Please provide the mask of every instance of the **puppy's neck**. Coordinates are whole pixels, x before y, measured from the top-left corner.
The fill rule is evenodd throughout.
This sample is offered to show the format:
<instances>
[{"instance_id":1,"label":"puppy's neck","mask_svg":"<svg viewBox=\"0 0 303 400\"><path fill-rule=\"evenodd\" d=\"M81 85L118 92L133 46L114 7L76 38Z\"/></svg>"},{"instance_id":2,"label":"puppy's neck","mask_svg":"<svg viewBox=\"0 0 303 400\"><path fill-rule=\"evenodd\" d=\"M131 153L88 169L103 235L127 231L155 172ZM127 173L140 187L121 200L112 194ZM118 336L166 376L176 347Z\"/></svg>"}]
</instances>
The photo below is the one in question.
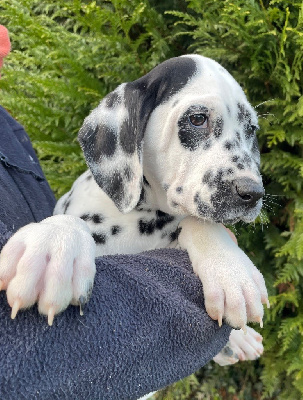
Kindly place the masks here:
<instances>
[{"instance_id":1,"label":"puppy's neck","mask_svg":"<svg viewBox=\"0 0 303 400\"><path fill-rule=\"evenodd\" d=\"M167 197L166 192L169 187L163 187L157 183L153 177L146 173L143 178L143 182L142 189L139 202L136 207L137 210L146 210L144 211L153 210L160 210L166 213L171 214L171 210L167 204Z\"/></svg>"}]
</instances>

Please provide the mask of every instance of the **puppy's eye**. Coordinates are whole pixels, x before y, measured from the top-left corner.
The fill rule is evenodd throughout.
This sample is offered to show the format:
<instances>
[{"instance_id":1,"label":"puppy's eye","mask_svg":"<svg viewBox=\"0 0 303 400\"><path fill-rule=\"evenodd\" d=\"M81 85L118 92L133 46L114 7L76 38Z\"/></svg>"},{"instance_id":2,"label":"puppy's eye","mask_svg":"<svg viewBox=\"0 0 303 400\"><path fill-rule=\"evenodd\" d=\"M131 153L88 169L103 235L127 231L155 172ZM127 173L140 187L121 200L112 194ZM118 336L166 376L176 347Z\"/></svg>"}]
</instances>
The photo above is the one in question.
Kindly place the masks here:
<instances>
[{"instance_id":1,"label":"puppy's eye","mask_svg":"<svg viewBox=\"0 0 303 400\"><path fill-rule=\"evenodd\" d=\"M190 123L196 127L205 128L207 128L208 124L208 119L207 115L200 113L198 114L193 114L189 116L189 119Z\"/></svg>"}]
</instances>

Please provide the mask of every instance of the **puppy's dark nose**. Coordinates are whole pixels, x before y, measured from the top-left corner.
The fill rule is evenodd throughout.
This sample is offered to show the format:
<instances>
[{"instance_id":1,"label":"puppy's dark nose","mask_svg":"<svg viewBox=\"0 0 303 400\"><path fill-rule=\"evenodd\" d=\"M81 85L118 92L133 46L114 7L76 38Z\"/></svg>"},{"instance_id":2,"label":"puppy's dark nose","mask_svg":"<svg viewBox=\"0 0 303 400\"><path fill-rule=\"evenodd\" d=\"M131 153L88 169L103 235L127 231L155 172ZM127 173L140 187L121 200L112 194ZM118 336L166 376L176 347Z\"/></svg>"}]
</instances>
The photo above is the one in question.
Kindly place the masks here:
<instances>
[{"instance_id":1,"label":"puppy's dark nose","mask_svg":"<svg viewBox=\"0 0 303 400\"><path fill-rule=\"evenodd\" d=\"M233 185L235 193L241 201L242 203L253 206L259 199L263 197L264 193L264 189L262 185L249 178L240 178L233 181Z\"/></svg>"}]
</instances>

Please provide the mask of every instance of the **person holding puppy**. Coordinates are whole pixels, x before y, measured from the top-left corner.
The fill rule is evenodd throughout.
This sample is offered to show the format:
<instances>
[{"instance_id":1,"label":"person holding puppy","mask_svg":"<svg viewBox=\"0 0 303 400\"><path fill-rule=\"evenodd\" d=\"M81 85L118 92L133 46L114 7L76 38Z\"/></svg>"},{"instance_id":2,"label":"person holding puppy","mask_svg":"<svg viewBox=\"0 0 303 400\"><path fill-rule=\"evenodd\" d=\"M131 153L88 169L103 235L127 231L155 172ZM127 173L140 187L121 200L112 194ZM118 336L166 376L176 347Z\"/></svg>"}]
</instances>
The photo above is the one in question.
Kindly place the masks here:
<instances>
[{"instance_id":1,"label":"person holding puppy","mask_svg":"<svg viewBox=\"0 0 303 400\"><path fill-rule=\"evenodd\" d=\"M0 313L1 322L0 331L1 339L0 350L2 358L0 398L7 399L25 398L30 399L134 399L166 386L194 372L215 357L228 341L231 328L224 324L221 328L205 312L201 282L192 272L190 262L185 252L173 249L161 249L141 254L109 256L97 258L95 282L91 297L81 317L78 307L70 307L55 318L52 326L48 326L44 316L40 315L36 307L17 313L20 306L15 308L11 319L11 309L7 303L5 290L1 292ZM0 107L0 251L19 228L51 218L55 203L55 198L42 171L28 136L23 128L4 108ZM216 361L222 364L250 358L251 349L244 345L236 354L232 352L234 338L230 337L230 347L218 355ZM0 68L10 49L9 35L5 27L0 26ZM255 340L260 345L252 350L254 354L262 352L261 336L256 333ZM77 234L70 230L69 235Z\"/></svg>"}]
</instances>

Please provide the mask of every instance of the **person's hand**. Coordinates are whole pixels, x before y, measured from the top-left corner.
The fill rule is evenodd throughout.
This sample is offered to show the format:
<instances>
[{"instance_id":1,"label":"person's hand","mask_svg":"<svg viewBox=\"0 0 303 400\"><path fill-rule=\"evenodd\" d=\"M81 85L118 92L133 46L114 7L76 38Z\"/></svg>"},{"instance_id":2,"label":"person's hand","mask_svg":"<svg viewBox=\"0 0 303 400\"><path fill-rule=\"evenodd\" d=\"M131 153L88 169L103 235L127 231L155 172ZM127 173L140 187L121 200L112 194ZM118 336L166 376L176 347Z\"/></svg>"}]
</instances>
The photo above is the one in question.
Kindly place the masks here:
<instances>
[{"instance_id":1,"label":"person's hand","mask_svg":"<svg viewBox=\"0 0 303 400\"><path fill-rule=\"evenodd\" d=\"M238 242L235 235L231 230L227 228L223 225L222 225L225 230L226 230L230 237L237 246L238 244Z\"/></svg>"},{"instance_id":2,"label":"person's hand","mask_svg":"<svg viewBox=\"0 0 303 400\"><path fill-rule=\"evenodd\" d=\"M48 316L48 324L52 324L54 315L62 311L70 304L80 305L80 309L88 301L93 285L95 273L95 244L87 224L80 218L68 215L58 215L47 218L39 223L33 223L25 226L15 233L4 246L0 255L0 289L6 289L8 302L12 309L12 317L14 319L19 309L29 307L38 302L39 312Z\"/></svg>"},{"instance_id":3,"label":"person's hand","mask_svg":"<svg viewBox=\"0 0 303 400\"><path fill-rule=\"evenodd\" d=\"M11 46L8 31L3 25L0 25L0 70L3 65L3 60L9 53L11 49ZM1 78L1 74L0 76Z\"/></svg>"}]
</instances>

